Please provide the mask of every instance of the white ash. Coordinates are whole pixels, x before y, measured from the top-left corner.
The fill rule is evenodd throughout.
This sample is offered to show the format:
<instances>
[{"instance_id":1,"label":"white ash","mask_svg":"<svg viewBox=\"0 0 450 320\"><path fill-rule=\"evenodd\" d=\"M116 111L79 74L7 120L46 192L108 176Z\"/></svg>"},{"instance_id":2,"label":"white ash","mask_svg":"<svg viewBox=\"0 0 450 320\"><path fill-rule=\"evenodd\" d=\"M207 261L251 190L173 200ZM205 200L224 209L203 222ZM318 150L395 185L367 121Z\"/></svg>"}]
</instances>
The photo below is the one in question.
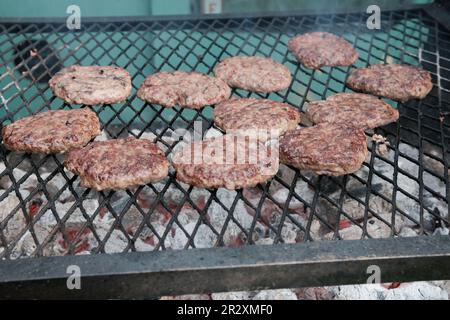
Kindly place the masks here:
<instances>
[{"instance_id":1,"label":"white ash","mask_svg":"<svg viewBox=\"0 0 450 320\"><path fill-rule=\"evenodd\" d=\"M314 240L331 240L335 238L334 235L334 231L330 232L330 228L318 219L316 218L312 221L310 229L310 237Z\"/></svg>"},{"instance_id":2,"label":"white ash","mask_svg":"<svg viewBox=\"0 0 450 320\"><path fill-rule=\"evenodd\" d=\"M367 220L367 233L369 237L376 238L387 238L392 236L392 232L391 227L381 220L376 217L373 217ZM363 235L363 224L362 222L358 225L352 224L348 227L340 229L339 232L340 235L343 240L354 240L361 239ZM398 233L402 227L402 222L400 218L396 214L395 221L395 232ZM387 223L391 224L391 214L379 214L380 218L384 219Z\"/></svg>"},{"instance_id":3,"label":"white ash","mask_svg":"<svg viewBox=\"0 0 450 320\"><path fill-rule=\"evenodd\" d=\"M225 225L229 213L217 202L213 201L208 209L207 213L211 224L219 233ZM225 245L229 245L238 241L243 231L230 219L223 237ZM233 202L236 195L236 191L230 191L222 188L217 190L217 197L224 207L229 210ZM234 212L234 216L237 220L245 223L248 225L251 221L252 217L247 217L249 216L245 207L242 201L239 201L236 206Z\"/></svg>"},{"instance_id":4,"label":"white ash","mask_svg":"<svg viewBox=\"0 0 450 320\"><path fill-rule=\"evenodd\" d=\"M448 235L450 234L450 230L448 228L444 227L440 227L436 229L435 230L433 234L434 235Z\"/></svg>"},{"instance_id":5,"label":"white ash","mask_svg":"<svg viewBox=\"0 0 450 320\"><path fill-rule=\"evenodd\" d=\"M84 210L86 215L91 219L95 211L99 206L98 200L92 199L87 199L76 206L75 202L71 202L63 203L56 202L55 209L57 215L61 220L71 209L71 213L65 223L67 227L68 226L83 224L87 222L80 208L81 206ZM53 228L57 223L54 211L49 208L40 218L37 223L44 227L48 227ZM104 219L100 218L93 221L98 223L97 227L101 227L112 222L109 220Z\"/></svg>"},{"instance_id":6,"label":"white ash","mask_svg":"<svg viewBox=\"0 0 450 320\"><path fill-rule=\"evenodd\" d=\"M187 294L189 295L170 296L166 296L160 297L160 300L211 300L211 296L207 294Z\"/></svg>"},{"instance_id":7,"label":"white ash","mask_svg":"<svg viewBox=\"0 0 450 320\"><path fill-rule=\"evenodd\" d=\"M223 135L224 134L220 131L214 128L209 128L204 135L204 139L214 138L215 137L219 137Z\"/></svg>"},{"instance_id":8,"label":"white ash","mask_svg":"<svg viewBox=\"0 0 450 320\"><path fill-rule=\"evenodd\" d=\"M297 297L295 293L290 289L279 289L275 290L262 290L258 292L255 296L253 296L252 300L297 300Z\"/></svg>"},{"instance_id":9,"label":"white ash","mask_svg":"<svg viewBox=\"0 0 450 320\"><path fill-rule=\"evenodd\" d=\"M7 162L11 168L16 168L28 172L33 170L33 165L38 168L39 173L41 174L45 172L52 172L58 169L58 167L63 163L64 159L64 154L60 153L47 155L46 154L34 153L30 155L23 152L12 151L7 156Z\"/></svg>"},{"instance_id":10,"label":"white ash","mask_svg":"<svg viewBox=\"0 0 450 320\"><path fill-rule=\"evenodd\" d=\"M114 229L109 235L109 230L101 228L95 230L99 237L100 241L104 241L107 235L109 236L104 246L105 253L119 253L124 252L128 244L128 240L123 232L120 230ZM96 248L98 244L94 236L90 234L89 239L92 248Z\"/></svg>"},{"instance_id":11,"label":"white ash","mask_svg":"<svg viewBox=\"0 0 450 320\"><path fill-rule=\"evenodd\" d=\"M403 226L399 234L400 237L412 237L417 236L419 235L418 231L415 230L407 226Z\"/></svg>"},{"instance_id":12,"label":"white ash","mask_svg":"<svg viewBox=\"0 0 450 320\"><path fill-rule=\"evenodd\" d=\"M21 191L25 190L29 192L33 191L37 188L41 188L46 190L50 197L54 198L58 194L64 186L65 189L59 196L57 200L63 202L68 200L72 195L68 185L68 180L60 173L55 174L52 178L43 185L40 182L36 174L32 173L22 182L18 185ZM0 178L0 188L5 189L9 189L12 185L12 181L8 175ZM14 179L16 183L26 175L28 174L27 172L17 168L13 168L13 173ZM41 180L46 181L52 173L46 172L39 174ZM69 179L72 175L71 173L65 170L65 173Z\"/></svg>"},{"instance_id":13,"label":"white ash","mask_svg":"<svg viewBox=\"0 0 450 320\"><path fill-rule=\"evenodd\" d=\"M6 239L8 243L15 240L20 233L26 228L27 224L24 214L20 206L19 198L16 195L10 194L0 202L0 223L5 223L6 221L6 225L3 229L2 232ZM17 208L19 209L10 217L12 211Z\"/></svg>"},{"instance_id":14,"label":"white ash","mask_svg":"<svg viewBox=\"0 0 450 320\"><path fill-rule=\"evenodd\" d=\"M448 300L448 292L440 287L430 282L413 282L411 283L402 283L398 288L388 289L379 284L348 285L344 286L338 286L333 289L336 299L341 300L429 300L436 300L434 299L444 300Z\"/></svg>"},{"instance_id":15,"label":"white ash","mask_svg":"<svg viewBox=\"0 0 450 320\"><path fill-rule=\"evenodd\" d=\"M245 291L228 292L220 293L212 293L210 297L214 300L297 300L297 296L293 290L289 289L274 289L272 290Z\"/></svg>"},{"instance_id":16,"label":"white ash","mask_svg":"<svg viewBox=\"0 0 450 320\"><path fill-rule=\"evenodd\" d=\"M304 239L303 231L298 228L297 226L292 223L288 221L285 221L281 230L281 238L283 239L284 243L297 243Z\"/></svg>"},{"instance_id":17,"label":"white ash","mask_svg":"<svg viewBox=\"0 0 450 320\"><path fill-rule=\"evenodd\" d=\"M36 174L31 174L30 176L26 178L26 180L20 183L19 187L23 189L35 188L37 184L37 179L35 175ZM9 188L13 185L9 175L4 175L0 180L0 188L4 189L8 189ZM16 183L17 183L28 173L18 168L14 168L12 171L13 176Z\"/></svg>"},{"instance_id":18,"label":"white ash","mask_svg":"<svg viewBox=\"0 0 450 320\"><path fill-rule=\"evenodd\" d=\"M166 248L177 249L182 249L186 247L186 248L190 247L186 244L188 243L188 238L186 234L191 235L196 223L190 223L188 224L183 226L183 227L186 232L186 233L178 226L176 224L172 225L172 232L169 232L169 233L165 239L165 240L164 244Z\"/></svg>"},{"instance_id":19,"label":"white ash","mask_svg":"<svg viewBox=\"0 0 450 320\"><path fill-rule=\"evenodd\" d=\"M198 248L205 248L212 247L215 245L218 236L212 231L210 227L204 224L201 224L198 228L194 239L194 243L197 249Z\"/></svg>"},{"instance_id":20,"label":"white ash","mask_svg":"<svg viewBox=\"0 0 450 320\"><path fill-rule=\"evenodd\" d=\"M190 222L186 224L181 224L187 233L187 235L178 225L174 224L172 228L172 232L168 234L165 240L165 244L166 248L177 249L192 248L192 244L187 245L189 241L188 236L192 234L198 222ZM197 228L193 243L196 248L209 248L215 245L217 236L213 232L208 226L204 224L200 224Z\"/></svg>"},{"instance_id":21,"label":"white ash","mask_svg":"<svg viewBox=\"0 0 450 320\"><path fill-rule=\"evenodd\" d=\"M449 297L447 292L443 289L429 282L415 282L411 283L406 283L401 285L398 288L389 290L385 295L385 300L448 300Z\"/></svg>"},{"instance_id":22,"label":"white ash","mask_svg":"<svg viewBox=\"0 0 450 320\"><path fill-rule=\"evenodd\" d=\"M384 288L379 284L367 284L363 285L352 285L338 286L332 289L336 300L383 300L384 295L383 294Z\"/></svg>"},{"instance_id":23,"label":"white ash","mask_svg":"<svg viewBox=\"0 0 450 320\"><path fill-rule=\"evenodd\" d=\"M331 288L329 287L308 287L310 288L305 288L293 289L293 290L296 294L298 299L301 300L330 300L334 299L334 294Z\"/></svg>"},{"instance_id":24,"label":"white ash","mask_svg":"<svg viewBox=\"0 0 450 320\"><path fill-rule=\"evenodd\" d=\"M294 192L298 197L302 199L307 203L311 203L313 199L314 195L314 191L303 179L299 178L294 189ZM289 193L289 189L282 187L273 194L274 200L281 204L285 204L288 198ZM289 208L294 209L300 207L304 207L304 204L293 195L292 195L289 202Z\"/></svg>"},{"instance_id":25,"label":"white ash","mask_svg":"<svg viewBox=\"0 0 450 320\"><path fill-rule=\"evenodd\" d=\"M23 257L27 257L35 255L37 247L36 240L38 244L42 245L44 240L48 237L50 233L48 229L44 228L39 225L34 225L33 230L37 240L34 239L30 231L27 231L19 240L12 250L10 257L11 259L15 259ZM43 250L43 255L48 256L54 255L57 253L52 252L47 245Z\"/></svg>"},{"instance_id":26,"label":"white ash","mask_svg":"<svg viewBox=\"0 0 450 320\"><path fill-rule=\"evenodd\" d=\"M212 293L211 296L212 300L251 300L251 293L253 292L247 291L230 291L232 292Z\"/></svg>"}]
</instances>

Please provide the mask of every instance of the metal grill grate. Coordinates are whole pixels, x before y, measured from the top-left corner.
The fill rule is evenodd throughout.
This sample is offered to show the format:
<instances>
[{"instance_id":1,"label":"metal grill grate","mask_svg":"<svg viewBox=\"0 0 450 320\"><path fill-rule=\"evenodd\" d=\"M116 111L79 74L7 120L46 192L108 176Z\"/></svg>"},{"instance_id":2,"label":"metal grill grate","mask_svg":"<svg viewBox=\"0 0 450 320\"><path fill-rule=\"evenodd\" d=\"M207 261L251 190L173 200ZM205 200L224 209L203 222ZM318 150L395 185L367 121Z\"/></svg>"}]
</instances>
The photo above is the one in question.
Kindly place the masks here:
<instances>
[{"instance_id":1,"label":"metal grill grate","mask_svg":"<svg viewBox=\"0 0 450 320\"><path fill-rule=\"evenodd\" d=\"M449 225L450 57L450 32L421 9L383 12L381 31L370 31L365 27L366 14L359 14L217 19L84 22L80 31L68 32L64 23L0 23L0 114L3 126L26 115L50 109L75 108L54 97L47 84L30 81L30 76L19 72L30 60L15 65L15 57L32 49L32 44L18 53L14 49L25 40L46 40L53 53L45 61L57 56L62 64L101 65L115 64L128 70L133 78L133 91L128 100L121 104L92 107L101 118L103 131L110 139L129 135L154 138L169 157L179 142L168 135L176 129L194 130L194 122L200 121L207 134L213 134L212 107L197 111L176 108L171 110L144 103L135 96L136 91L147 75L158 70L194 70L210 74L216 62L233 55L269 55L289 68L295 79L288 90L264 95L238 90L232 91L235 96L257 96L287 102L303 110L307 102L323 99L332 94L350 90L344 86L349 67L325 68L313 71L299 64L287 50L287 40L296 34L316 30L329 31L343 36L356 47L360 55L356 67L382 62L420 65L432 73L434 88L425 99L404 104L389 101L401 114L399 123L367 131L368 137L376 133L388 138L390 145L385 155L377 154L375 141L369 144L369 156L359 172L339 178L319 177L284 166L273 180L256 188L229 192L225 190L200 190L177 182L173 171L164 182L139 187L133 190L100 192L81 188L76 177L64 170L61 155L37 155L12 153L1 147L0 188L0 259L12 261L18 258L86 253L99 254L118 252L147 251L261 244L304 243L302 248L311 248L313 242L345 239L391 238L394 247L398 236L416 236L411 244L446 231ZM49 74L60 66L43 63ZM99 228L105 218L109 221L106 227ZM16 280L4 275L3 282ZM427 255L427 246L418 255ZM446 251L439 255L448 257L450 252ZM365 248L361 239L361 251Z\"/></svg>"}]
</instances>

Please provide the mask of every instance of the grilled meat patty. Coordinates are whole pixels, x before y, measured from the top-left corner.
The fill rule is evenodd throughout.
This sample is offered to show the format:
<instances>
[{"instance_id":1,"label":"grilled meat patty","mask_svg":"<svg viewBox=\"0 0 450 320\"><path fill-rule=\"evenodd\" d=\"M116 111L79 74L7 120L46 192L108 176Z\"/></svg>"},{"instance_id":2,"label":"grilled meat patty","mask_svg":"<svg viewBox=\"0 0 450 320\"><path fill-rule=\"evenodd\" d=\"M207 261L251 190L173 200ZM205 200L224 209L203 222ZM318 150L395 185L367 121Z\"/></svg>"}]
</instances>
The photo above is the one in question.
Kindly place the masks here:
<instances>
[{"instance_id":1,"label":"grilled meat patty","mask_svg":"<svg viewBox=\"0 0 450 320\"><path fill-rule=\"evenodd\" d=\"M130 187L159 181L168 175L168 170L169 164L163 152L151 141L144 139L137 139L131 138L93 142L82 148L73 150L67 153L64 164L67 169L80 176L82 186L88 188L93 188L97 190L112 189L125 189Z\"/></svg>"},{"instance_id":2,"label":"grilled meat patty","mask_svg":"<svg viewBox=\"0 0 450 320\"><path fill-rule=\"evenodd\" d=\"M408 65L400 64L377 64L364 68L359 68L352 70L347 80L347 85L354 90L373 94L379 96L385 97L403 102L413 99L422 99L432 90L432 86L431 76L429 72L420 68Z\"/></svg>"},{"instance_id":3,"label":"grilled meat patty","mask_svg":"<svg viewBox=\"0 0 450 320\"><path fill-rule=\"evenodd\" d=\"M310 127L298 129L288 132L280 138L280 162L290 165L301 170L309 170L314 172L319 175L341 176L359 170L368 153L366 137L362 129L340 124L335 124L323 123Z\"/></svg>"},{"instance_id":4,"label":"grilled meat patty","mask_svg":"<svg viewBox=\"0 0 450 320\"><path fill-rule=\"evenodd\" d=\"M351 65L356 62L359 56L356 50L345 39L330 33L324 32L313 32L295 36L288 41L288 48L297 59L300 62L310 69L318 69L324 66L346 66Z\"/></svg>"},{"instance_id":5,"label":"grilled meat patty","mask_svg":"<svg viewBox=\"0 0 450 320\"><path fill-rule=\"evenodd\" d=\"M220 79L196 72L187 72L175 71L173 72L161 72L148 76L137 92L137 96L141 99L150 103L159 104L166 107L172 107L176 106L199 109L205 106L215 104L227 99L231 95L231 90L227 84Z\"/></svg>"},{"instance_id":6,"label":"grilled meat patty","mask_svg":"<svg viewBox=\"0 0 450 320\"><path fill-rule=\"evenodd\" d=\"M215 66L214 71L215 75L226 82L230 87L244 89L250 91L261 92L265 93L283 90L289 87L292 79L289 69L281 64L276 62L270 58L267 58L255 56L236 56L225 59Z\"/></svg>"},{"instance_id":7,"label":"grilled meat patty","mask_svg":"<svg viewBox=\"0 0 450 320\"><path fill-rule=\"evenodd\" d=\"M365 129L368 128L373 128L385 125L389 123L397 121L399 115L398 111L382 100L370 95L357 93L339 93L329 97L323 101L316 101L309 104L306 113L307 117L315 124L322 123L341 123Z\"/></svg>"},{"instance_id":8,"label":"grilled meat patty","mask_svg":"<svg viewBox=\"0 0 450 320\"><path fill-rule=\"evenodd\" d=\"M246 98L235 98L223 102L217 105L214 110L214 121L217 126L228 132L232 130L244 130L254 131L259 134L271 130L275 130L275 137L289 130L296 128L300 120L300 114L298 110L289 104L277 102L268 99Z\"/></svg>"},{"instance_id":9,"label":"grilled meat patty","mask_svg":"<svg viewBox=\"0 0 450 320\"><path fill-rule=\"evenodd\" d=\"M74 65L63 69L54 75L49 81L49 85L55 95L70 104L83 104L87 105L106 104L110 104L124 101L129 95L131 91L131 78L127 71L119 67L107 66L82 66Z\"/></svg>"},{"instance_id":10,"label":"grilled meat patty","mask_svg":"<svg viewBox=\"0 0 450 320\"><path fill-rule=\"evenodd\" d=\"M100 123L96 114L88 108L68 110L52 110L40 113L20 119L6 126L2 129L3 143L8 149L35 153L54 153L63 152L86 145L91 139L100 133Z\"/></svg>"},{"instance_id":11,"label":"grilled meat patty","mask_svg":"<svg viewBox=\"0 0 450 320\"><path fill-rule=\"evenodd\" d=\"M178 180L197 187L204 188L219 188L223 187L231 190L236 189L255 186L266 181L274 176L278 170L278 159L276 149L266 146L256 139L251 139L241 136L226 134L226 135L192 143L185 146L179 151L174 154L172 161L177 173L176 176Z\"/></svg>"}]
</instances>

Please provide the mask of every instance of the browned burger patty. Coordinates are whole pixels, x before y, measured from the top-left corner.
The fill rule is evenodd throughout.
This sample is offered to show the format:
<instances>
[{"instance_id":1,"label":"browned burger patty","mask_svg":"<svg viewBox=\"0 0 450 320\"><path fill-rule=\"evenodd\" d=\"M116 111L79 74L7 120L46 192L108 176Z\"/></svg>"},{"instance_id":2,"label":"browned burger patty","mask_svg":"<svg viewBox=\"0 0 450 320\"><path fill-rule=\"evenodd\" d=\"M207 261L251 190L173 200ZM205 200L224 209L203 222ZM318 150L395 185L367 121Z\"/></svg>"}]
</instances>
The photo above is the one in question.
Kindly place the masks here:
<instances>
[{"instance_id":1,"label":"browned burger patty","mask_svg":"<svg viewBox=\"0 0 450 320\"><path fill-rule=\"evenodd\" d=\"M166 107L172 107L176 106L199 109L207 105L215 104L227 99L231 95L231 90L227 84L220 79L196 72L186 72L176 71L174 72L162 72L153 74L146 78L144 82L137 92L137 96L141 99L150 103L159 104Z\"/></svg>"},{"instance_id":2,"label":"browned burger patty","mask_svg":"<svg viewBox=\"0 0 450 320\"><path fill-rule=\"evenodd\" d=\"M70 104L83 104L87 105L106 104L110 104L123 101L127 98L131 91L131 78L127 71L119 67L107 66L82 66L74 65L63 69L54 75L49 82L50 87L53 91L54 95L64 100Z\"/></svg>"},{"instance_id":3,"label":"browned burger patty","mask_svg":"<svg viewBox=\"0 0 450 320\"><path fill-rule=\"evenodd\" d=\"M217 105L214 110L214 121L216 125L226 131L235 130L250 130L267 132L270 130L276 130L275 135L277 136L289 130L296 128L300 120L300 112L295 108L287 104L266 99L248 98L235 98L223 102Z\"/></svg>"},{"instance_id":4,"label":"browned burger patty","mask_svg":"<svg viewBox=\"0 0 450 320\"><path fill-rule=\"evenodd\" d=\"M249 91L264 92L271 92L283 90L289 87L292 79L289 69L269 58L254 56L237 56L225 59L218 64L214 69L214 72L217 77L223 80L231 87L244 89Z\"/></svg>"},{"instance_id":5,"label":"browned burger patty","mask_svg":"<svg viewBox=\"0 0 450 320\"><path fill-rule=\"evenodd\" d=\"M293 130L288 132L280 138L280 162L287 164L302 170L309 170L314 172L319 175L324 175L339 176L354 172L360 168L368 153L366 138L363 129L337 124L332 124L324 123L310 127Z\"/></svg>"},{"instance_id":6,"label":"browned burger patty","mask_svg":"<svg viewBox=\"0 0 450 320\"><path fill-rule=\"evenodd\" d=\"M373 128L397 121L399 115L398 111L382 100L370 95L357 93L339 93L329 97L325 100L310 103L306 112L307 117L315 124L322 123L342 123L365 129L368 128Z\"/></svg>"},{"instance_id":7,"label":"browned burger patty","mask_svg":"<svg viewBox=\"0 0 450 320\"><path fill-rule=\"evenodd\" d=\"M324 32L314 32L302 34L290 39L288 42L288 48L297 59L308 68L314 69L318 69L324 66L346 66L354 64L359 56L356 50L345 39L330 33Z\"/></svg>"},{"instance_id":8,"label":"browned burger patty","mask_svg":"<svg viewBox=\"0 0 450 320\"><path fill-rule=\"evenodd\" d=\"M91 139L100 133L100 123L96 114L88 108L83 109L65 110L52 110L40 113L20 119L2 129L3 143L8 149L35 153L54 153L63 152L86 145Z\"/></svg>"},{"instance_id":9,"label":"browned burger patty","mask_svg":"<svg viewBox=\"0 0 450 320\"><path fill-rule=\"evenodd\" d=\"M89 144L83 148L70 151L66 156L64 164L67 169L80 176L82 186L88 188L93 188L97 190L112 189L125 189L133 186L145 184L158 181L167 176L169 164L163 152L153 142L143 139L128 138L124 139L119 139L95 142Z\"/></svg>"},{"instance_id":10,"label":"browned burger patty","mask_svg":"<svg viewBox=\"0 0 450 320\"><path fill-rule=\"evenodd\" d=\"M408 65L390 64L379 64L373 65L366 68L359 68L352 70L347 80L347 85L354 90L373 94L379 96L385 97L403 102L413 99L422 99L432 90L432 86L431 76L429 72L420 68Z\"/></svg>"},{"instance_id":11,"label":"browned burger patty","mask_svg":"<svg viewBox=\"0 0 450 320\"><path fill-rule=\"evenodd\" d=\"M255 186L273 177L278 170L278 162L277 153L273 151L257 140L250 139L240 136L226 134L226 135L197 142L184 146L179 152L175 153L172 160L173 165L177 172L177 179L190 185L203 188L219 188L224 187L231 190L236 189Z\"/></svg>"}]
</instances>

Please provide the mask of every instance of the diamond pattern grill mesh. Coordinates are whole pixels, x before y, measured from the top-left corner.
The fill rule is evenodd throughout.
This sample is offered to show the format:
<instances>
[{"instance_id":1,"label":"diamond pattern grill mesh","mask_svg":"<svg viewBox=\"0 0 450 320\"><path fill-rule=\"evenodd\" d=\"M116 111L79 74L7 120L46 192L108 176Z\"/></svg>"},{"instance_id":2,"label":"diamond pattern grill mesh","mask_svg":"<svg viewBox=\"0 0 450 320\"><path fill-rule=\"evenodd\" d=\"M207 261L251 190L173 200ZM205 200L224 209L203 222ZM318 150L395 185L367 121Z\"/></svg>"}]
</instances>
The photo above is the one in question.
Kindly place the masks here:
<instances>
[{"instance_id":1,"label":"diamond pattern grill mesh","mask_svg":"<svg viewBox=\"0 0 450 320\"><path fill-rule=\"evenodd\" d=\"M233 95L262 97L287 102L303 110L309 101L319 100L337 92L350 91L345 85L349 67L325 68L314 71L301 66L287 50L287 40L298 33L321 30L344 36L359 52L358 67L381 62L420 65L432 73L434 88L426 99L403 104L389 101L401 114L399 123L366 132L369 137L376 133L387 137L390 143L386 155L377 154L375 142L369 143L370 154L359 172L339 178L319 177L284 166L273 180L254 188L235 191L198 189L177 182L174 172L164 181L125 191L97 192L79 187L79 179L63 169L62 155L36 155L12 152L0 147L0 258L12 259L28 256L184 249L198 247L229 246L387 237L432 235L449 226L449 213L450 69L450 33L421 10L383 13L381 31L371 31L366 28L364 14L198 20L122 22L85 22L81 31L69 32L63 23L0 24L0 115L3 126L24 116L51 109L75 108L54 97L47 84L32 80L18 68L29 68L26 61L15 65L17 55L31 50L31 45L17 53L15 47L25 39L46 40L52 52L44 62L57 56L63 65L117 65L127 69L133 80L132 94L125 103L92 107L100 116L105 138L132 136L155 139L168 157L183 142L170 136L175 129L195 130L195 122L200 120L206 135L213 134L212 107L197 111L176 108L168 109L145 103L136 97L136 91L147 75L160 70L194 70L210 74L217 61L235 55L257 55L270 56L288 67L295 79L288 90L270 94L259 94L233 89ZM55 72L43 64L49 73Z\"/></svg>"}]
</instances>

